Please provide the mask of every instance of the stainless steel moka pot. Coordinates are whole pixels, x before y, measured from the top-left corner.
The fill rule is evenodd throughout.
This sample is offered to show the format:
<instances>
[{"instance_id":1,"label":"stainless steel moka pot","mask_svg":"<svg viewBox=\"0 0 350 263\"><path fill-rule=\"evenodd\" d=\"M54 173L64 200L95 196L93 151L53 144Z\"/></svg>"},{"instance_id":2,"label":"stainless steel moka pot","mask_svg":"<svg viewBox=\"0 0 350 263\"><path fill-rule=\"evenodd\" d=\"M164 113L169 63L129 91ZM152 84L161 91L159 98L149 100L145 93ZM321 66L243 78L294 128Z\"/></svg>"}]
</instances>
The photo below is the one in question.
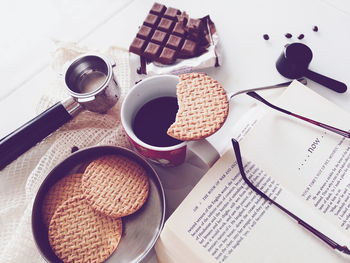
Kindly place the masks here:
<instances>
[{"instance_id":1,"label":"stainless steel moka pot","mask_svg":"<svg viewBox=\"0 0 350 263\"><path fill-rule=\"evenodd\" d=\"M120 96L120 88L113 73L114 64L108 58L95 54L85 54L74 59L67 68L64 75L64 80L66 88L71 96L64 100L55 104L39 115L0 140L0 170L10 163L37 143L39 142L61 126L73 118L84 109L99 113L104 113L109 109L116 104Z\"/></svg>"}]
</instances>

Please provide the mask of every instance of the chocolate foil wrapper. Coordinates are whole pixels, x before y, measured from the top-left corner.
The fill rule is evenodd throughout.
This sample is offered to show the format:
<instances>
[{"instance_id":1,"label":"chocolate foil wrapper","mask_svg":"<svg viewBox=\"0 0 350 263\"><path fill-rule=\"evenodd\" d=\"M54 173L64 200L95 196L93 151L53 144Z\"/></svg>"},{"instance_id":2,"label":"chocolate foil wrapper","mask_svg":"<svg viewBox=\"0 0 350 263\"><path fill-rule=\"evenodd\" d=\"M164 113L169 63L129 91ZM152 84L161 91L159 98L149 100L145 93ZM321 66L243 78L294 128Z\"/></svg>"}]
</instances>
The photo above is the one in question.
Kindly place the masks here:
<instances>
[{"instance_id":1,"label":"chocolate foil wrapper","mask_svg":"<svg viewBox=\"0 0 350 263\"><path fill-rule=\"evenodd\" d=\"M169 74L180 74L190 72L198 71L206 68L217 67L221 65L221 61L219 37L215 25L211 19L209 15L206 16L201 19L208 32L209 45L206 49L206 51L195 57L182 59L176 59L175 63L170 65L165 65L155 61L148 62L146 58L140 56L140 62L141 66L139 72L139 73L148 75Z\"/></svg>"}]
</instances>

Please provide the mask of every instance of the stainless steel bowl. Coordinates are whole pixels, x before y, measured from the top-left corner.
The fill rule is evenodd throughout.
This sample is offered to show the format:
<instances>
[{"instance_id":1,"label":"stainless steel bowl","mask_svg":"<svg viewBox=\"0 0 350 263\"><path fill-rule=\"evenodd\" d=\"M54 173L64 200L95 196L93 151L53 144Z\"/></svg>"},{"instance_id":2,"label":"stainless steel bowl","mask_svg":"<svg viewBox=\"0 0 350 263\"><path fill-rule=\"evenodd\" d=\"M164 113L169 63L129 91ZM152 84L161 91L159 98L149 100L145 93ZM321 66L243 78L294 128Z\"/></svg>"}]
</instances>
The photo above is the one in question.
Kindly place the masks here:
<instances>
[{"instance_id":1,"label":"stainless steel bowl","mask_svg":"<svg viewBox=\"0 0 350 263\"><path fill-rule=\"evenodd\" d=\"M123 263L138 262L145 258L154 245L159 235L164 223L165 209L165 197L162 185L157 174L147 161L135 153L125 148L110 146L98 146L77 151L59 164L51 171L41 185L34 200L32 215L32 231L37 247L44 259L48 262L62 262L55 254L50 246L48 239L48 230L43 221L42 212L43 199L51 187L59 180L65 176L74 173L82 172L88 163L95 159L104 155L122 155L135 161L145 169L149 178L150 186L149 196L146 202L140 210L133 214L122 218L123 222L123 232L121 240L116 250L106 261L110 263Z\"/></svg>"}]
</instances>

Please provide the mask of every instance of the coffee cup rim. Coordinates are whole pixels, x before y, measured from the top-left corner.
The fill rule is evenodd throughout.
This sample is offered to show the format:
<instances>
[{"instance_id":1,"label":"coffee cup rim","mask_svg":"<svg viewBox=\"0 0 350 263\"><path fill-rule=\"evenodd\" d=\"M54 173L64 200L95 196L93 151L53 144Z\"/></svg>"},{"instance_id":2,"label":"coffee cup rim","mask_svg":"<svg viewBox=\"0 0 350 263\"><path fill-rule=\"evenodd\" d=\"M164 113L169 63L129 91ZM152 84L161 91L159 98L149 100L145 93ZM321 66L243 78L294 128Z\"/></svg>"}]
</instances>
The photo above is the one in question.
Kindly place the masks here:
<instances>
[{"instance_id":1,"label":"coffee cup rim","mask_svg":"<svg viewBox=\"0 0 350 263\"><path fill-rule=\"evenodd\" d=\"M175 75L169 75L164 74L162 75L157 75L149 77L146 78L134 85L124 98L121 109L121 119L122 125L127 134L134 142L143 147L151 150L158 151L170 151L178 149L186 145L186 141L184 141L178 144L171 146L164 147L154 146L146 143L142 141L136 136L132 130L129 125L126 125L127 123L124 112L125 110L125 106L128 99L130 97L136 92L139 87L143 85L147 82L151 81L157 78L162 78L166 79L167 78L179 80L179 77Z\"/></svg>"}]
</instances>

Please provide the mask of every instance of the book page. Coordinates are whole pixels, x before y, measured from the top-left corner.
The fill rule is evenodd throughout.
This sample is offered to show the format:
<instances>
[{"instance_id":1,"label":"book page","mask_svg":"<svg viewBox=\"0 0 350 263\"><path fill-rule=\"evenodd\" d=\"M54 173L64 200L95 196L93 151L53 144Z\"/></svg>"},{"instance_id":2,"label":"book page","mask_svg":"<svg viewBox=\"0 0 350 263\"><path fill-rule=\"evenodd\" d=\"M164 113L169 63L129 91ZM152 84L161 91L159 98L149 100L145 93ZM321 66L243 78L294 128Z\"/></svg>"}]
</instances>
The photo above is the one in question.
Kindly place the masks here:
<instances>
[{"instance_id":1,"label":"book page","mask_svg":"<svg viewBox=\"0 0 350 263\"><path fill-rule=\"evenodd\" d=\"M241 146L243 154L247 159L252 159L269 174L273 175L275 179L301 199L302 202L307 202L311 208L319 211L319 217L324 217L350 237L350 140L334 133L290 117L277 112L270 112L259 121L255 128L244 140ZM350 113L344 111L298 82L294 82L278 100L278 105L283 107L293 112L345 130L350 130Z\"/></svg>"},{"instance_id":2,"label":"book page","mask_svg":"<svg viewBox=\"0 0 350 263\"><path fill-rule=\"evenodd\" d=\"M287 257L299 262L347 262L347 259L332 250L312 235L305 231L293 220L267 202L248 187L241 177L235 162L235 157L232 151L228 151L209 171L191 192L185 200L167 221L160 238L168 248L155 247L159 249L168 249L173 257L173 261L167 259L162 262L283 262ZM252 162L245 162L245 169L248 175L254 183L271 197L282 202L295 202L289 192L280 185ZM328 232L336 232L334 228L328 224ZM302 204L297 203L294 207L301 210ZM319 224L327 225L321 218ZM171 235L170 239L167 235Z\"/></svg>"},{"instance_id":3,"label":"book page","mask_svg":"<svg viewBox=\"0 0 350 263\"><path fill-rule=\"evenodd\" d=\"M208 172L195 187L166 223L160 238L162 248L157 243L156 250L161 249L172 254L172 261L167 261L166 256L161 262L283 262L290 258L292 262L346 262L350 259L331 249L324 243L297 224L295 221L267 202L250 189L243 181L236 165L234 153L230 149ZM260 120L250 131L247 138L243 138L242 152L244 156L250 156L244 159L246 173L257 186L272 198L284 204L289 204L289 208L294 211L301 211L304 220L318 221L315 226L323 229L339 242L344 242L348 241L347 237L336 227L329 223L327 219L319 216L317 210L309 212L308 205L300 201L300 197L294 197L294 184L289 190L289 185L284 181L276 180L268 168L275 165L286 170L295 168L285 163L281 165L274 160L276 149L264 148L257 144L264 140L266 146L265 133L260 133ZM273 160L261 166L264 162L259 159L268 159ZM246 152L253 153L254 159ZM314 165L321 165L316 161Z\"/></svg>"}]
</instances>

